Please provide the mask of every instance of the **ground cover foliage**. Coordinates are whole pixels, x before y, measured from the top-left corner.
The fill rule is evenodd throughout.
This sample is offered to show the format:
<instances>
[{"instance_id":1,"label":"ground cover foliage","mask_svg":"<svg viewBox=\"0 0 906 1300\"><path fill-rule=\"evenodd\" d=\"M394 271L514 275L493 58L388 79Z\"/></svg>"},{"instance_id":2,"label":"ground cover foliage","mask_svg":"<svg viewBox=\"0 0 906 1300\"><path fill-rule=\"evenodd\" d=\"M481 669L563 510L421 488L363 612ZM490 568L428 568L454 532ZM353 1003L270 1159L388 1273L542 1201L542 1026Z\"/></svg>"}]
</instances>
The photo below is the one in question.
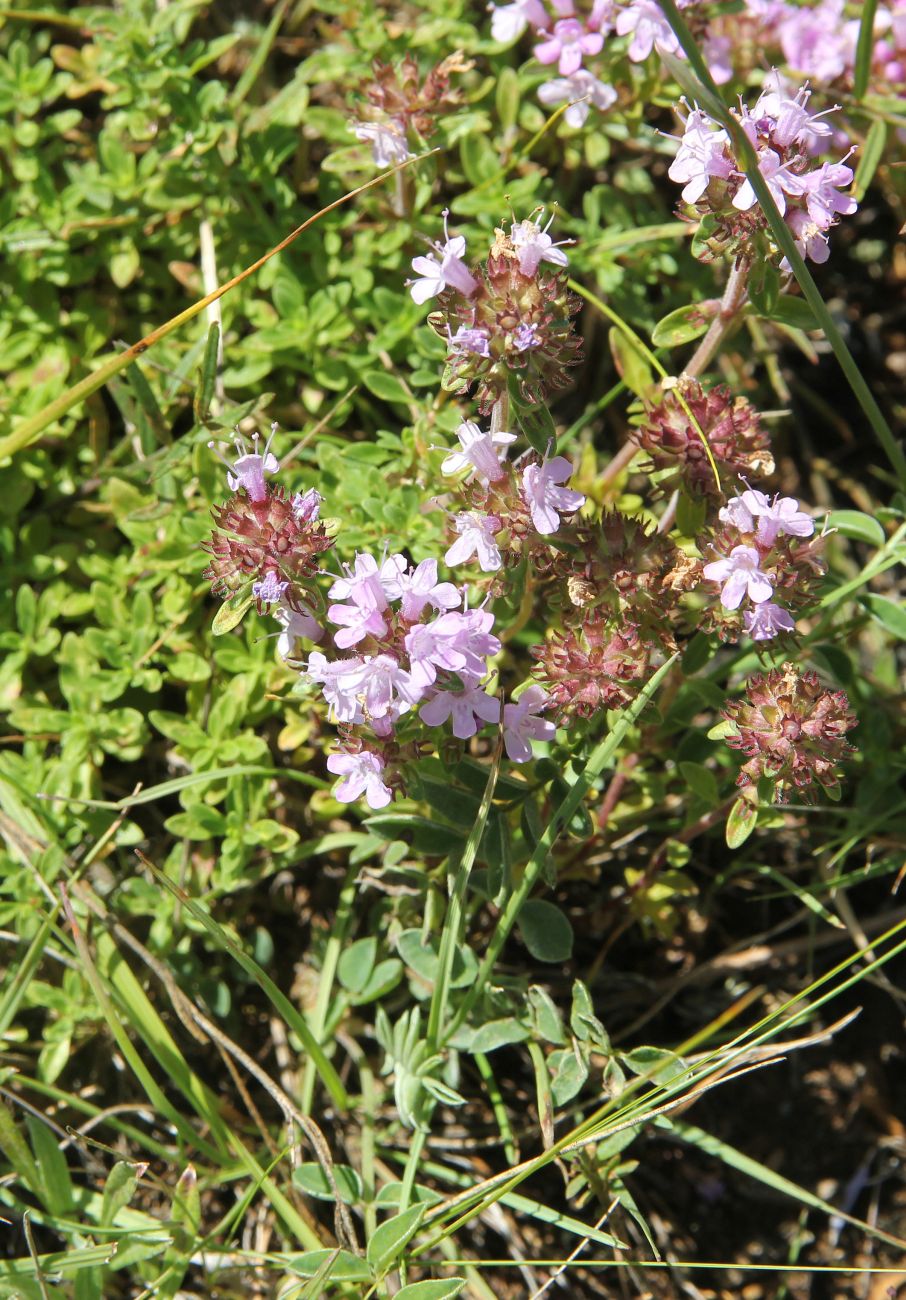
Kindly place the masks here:
<instances>
[{"instance_id":1,"label":"ground cover foliage","mask_svg":"<svg viewBox=\"0 0 906 1300\"><path fill-rule=\"evenodd\" d=\"M904 14L899 4L510 4L217 3L125 0L117 5L0 10L2 549L0 989L0 1297L493 1296L888 1296L904 1285L903 846L902 560L906 549L906 463L895 434L903 422Z\"/></svg>"}]
</instances>

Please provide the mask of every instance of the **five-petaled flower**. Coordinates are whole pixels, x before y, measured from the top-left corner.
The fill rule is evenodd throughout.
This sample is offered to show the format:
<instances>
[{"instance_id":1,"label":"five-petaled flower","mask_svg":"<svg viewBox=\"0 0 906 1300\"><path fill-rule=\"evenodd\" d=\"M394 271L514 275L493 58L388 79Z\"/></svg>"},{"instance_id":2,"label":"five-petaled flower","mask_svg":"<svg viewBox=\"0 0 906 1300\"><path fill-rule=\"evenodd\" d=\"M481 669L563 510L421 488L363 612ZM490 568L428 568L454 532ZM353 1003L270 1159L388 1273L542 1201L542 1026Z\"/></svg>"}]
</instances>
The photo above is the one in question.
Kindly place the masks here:
<instances>
[{"instance_id":1,"label":"five-petaled flower","mask_svg":"<svg viewBox=\"0 0 906 1300\"><path fill-rule=\"evenodd\" d=\"M336 799L345 803L352 802L364 795L369 806L373 809L383 808L392 800L392 791L384 782L383 777L385 766L384 760L376 753L366 749L357 753L339 752L331 754L327 760L327 767L330 772L343 778L338 784L334 792Z\"/></svg>"},{"instance_id":2,"label":"five-petaled flower","mask_svg":"<svg viewBox=\"0 0 906 1300\"><path fill-rule=\"evenodd\" d=\"M435 252L414 258L411 263L413 270L418 273L418 278L409 282L411 296L416 303L420 304L452 287L469 299L476 291L479 284L463 260L466 249L466 239L462 236L450 237L448 227L449 210L443 210L445 243L434 242L433 247Z\"/></svg>"},{"instance_id":3,"label":"five-petaled flower","mask_svg":"<svg viewBox=\"0 0 906 1300\"><path fill-rule=\"evenodd\" d=\"M542 462L529 464L522 473L522 495L529 509L534 527L542 535L554 534L560 526L560 514L575 512L585 503L585 496L577 491L560 486L567 481L572 472L572 464L564 457L556 457L551 460L545 458Z\"/></svg>"},{"instance_id":4,"label":"five-petaled flower","mask_svg":"<svg viewBox=\"0 0 906 1300\"><path fill-rule=\"evenodd\" d=\"M770 580L760 567L760 555L754 547L741 545L733 548L728 557L719 559L704 566L703 574L706 579L721 583L721 603L727 610L736 610L746 596L755 604L769 600L774 593Z\"/></svg>"},{"instance_id":5,"label":"five-petaled flower","mask_svg":"<svg viewBox=\"0 0 906 1300\"><path fill-rule=\"evenodd\" d=\"M503 712L504 742L508 757L515 762L528 762L532 757L531 741L549 741L554 737L556 728L553 722L538 716L547 706L550 701L547 692L539 685L532 685L525 689L515 703L505 704Z\"/></svg>"},{"instance_id":6,"label":"five-petaled flower","mask_svg":"<svg viewBox=\"0 0 906 1300\"><path fill-rule=\"evenodd\" d=\"M483 432L478 425L471 421L463 421L457 431L461 449L449 453L442 463L441 470L444 475L456 474L465 468L471 470L469 478L477 477L484 484L498 481L504 477L506 472L503 466L508 445L516 441L516 435L505 431Z\"/></svg>"}]
</instances>

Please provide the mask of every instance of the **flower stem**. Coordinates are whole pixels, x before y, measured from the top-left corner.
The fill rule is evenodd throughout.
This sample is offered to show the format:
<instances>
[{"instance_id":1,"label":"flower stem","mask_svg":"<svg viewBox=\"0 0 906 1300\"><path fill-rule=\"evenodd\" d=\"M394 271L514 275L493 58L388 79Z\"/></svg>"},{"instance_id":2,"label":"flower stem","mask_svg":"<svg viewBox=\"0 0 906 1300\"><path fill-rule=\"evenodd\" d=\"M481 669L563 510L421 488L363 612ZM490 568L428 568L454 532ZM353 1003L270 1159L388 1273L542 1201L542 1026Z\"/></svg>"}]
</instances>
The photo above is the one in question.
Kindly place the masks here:
<instances>
[{"instance_id":1,"label":"flower stem","mask_svg":"<svg viewBox=\"0 0 906 1300\"><path fill-rule=\"evenodd\" d=\"M683 372L688 376L697 376L707 369L719 348L734 325L747 299L747 282L751 264L748 260L743 259L731 269L719 310Z\"/></svg>"}]
</instances>

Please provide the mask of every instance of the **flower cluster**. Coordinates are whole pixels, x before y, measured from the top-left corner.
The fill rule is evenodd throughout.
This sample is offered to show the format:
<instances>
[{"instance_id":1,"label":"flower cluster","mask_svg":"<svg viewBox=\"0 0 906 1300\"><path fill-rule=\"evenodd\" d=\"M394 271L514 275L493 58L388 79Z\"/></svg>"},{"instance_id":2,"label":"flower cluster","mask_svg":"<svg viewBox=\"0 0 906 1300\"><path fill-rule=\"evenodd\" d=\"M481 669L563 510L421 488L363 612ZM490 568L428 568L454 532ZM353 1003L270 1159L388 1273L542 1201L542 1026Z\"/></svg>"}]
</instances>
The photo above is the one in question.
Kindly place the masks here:
<instances>
[{"instance_id":1,"label":"flower cluster","mask_svg":"<svg viewBox=\"0 0 906 1300\"><path fill-rule=\"evenodd\" d=\"M739 775L737 784L744 786L766 777L775 781L780 792L791 786L801 792L816 783L831 794L840 786L837 765L853 750L844 737L858 722L850 711L846 694L823 689L817 674L811 671L800 673L792 663L786 663L780 668L752 678L747 685L746 699L729 703L723 713L733 730L725 739L729 746L743 752L748 758Z\"/></svg>"},{"instance_id":2,"label":"flower cluster","mask_svg":"<svg viewBox=\"0 0 906 1300\"><path fill-rule=\"evenodd\" d=\"M567 254L549 233L552 218L542 227L540 210L525 220L511 222L509 235L499 228L485 263L469 266L465 260L466 242L462 235L450 236L445 212L444 241L433 243L431 253L413 259L412 266L417 278L410 282L411 297L420 304L436 298L437 305L428 322L447 341L448 351L443 387L461 395L474 387L479 411L484 415L507 392L512 375L526 403L536 404L567 384L568 369L580 360L581 342L570 321L579 309L579 300L567 289Z\"/></svg>"},{"instance_id":3,"label":"flower cluster","mask_svg":"<svg viewBox=\"0 0 906 1300\"><path fill-rule=\"evenodd\" d=\"M746 631L756 641L771 639L779 633L792 631L796 624L788 606L801 607L809 598L814 581L824 572L820 554L824 540L822 536L814 537L814 520L801 510L794 497L771 497L750 487L719 510L720 526L710 545L720 558L704 565L702 572L704 579L718 585L722 609L735 614L745 605L741 617ZM779 604L774 598L780 594L787 604ZM720 629L727 634L726 621Z\"/></svg>"},{"instance_id":4,"label":"flower cluster","mask_svg":"<svg viewBox=\"0 0 906 1300\"><path fill-rule=\"evenodd\" d=\"M315 490L289 497L280 486L267 481L280 467L270 448L274 430L265 447L259 451L259 434L253 434L251 452L237 435L235 443L236 458L229 462L212 442L211 446L226 466L228 485L233 494L227 502L212 511L217 527L205 548L212 558L205 572L214 592L229 597L247 591L255 600L260 613L267 609L283 627L278 650L287 659L293 654L297 637L318 641L323 631L313 615L320 598L312 580L319 569L319 556L333 545L319 519L321 497Z\"/></svg>"},{"instance_id":5,"label":"flower cluster","mask_svg":"<svg viewBox=\"0 0 906 1300\"><path fill-rule=\"evenodd\" d=\"M791 96L775 72L766 81L765 88L752 111L743 103L736 117L757 155L760 172L802 255L819 264L829 256L828 232L841 215L853 214L858 204L844 189L853 181L853 171L845 162L813 164L813 153L832 133L824 115L808 112L809 91L804 86ZM684 134L668 175L683 186L682 199L709 221L712 232L708 244L712 254L729 251L739 256L751 256L758 243L772 252L767 218L759 206L755 191L735 153L730 135L702 110L685 105Z\"/></svg>"},{"instance_id":6,"label":"flower cluster","mask_svg":"<svg viewBox=\"0 0 906 1300\"><path fill-rule=\"evenodd\" d=\"M769 475L775 470L769 443L758 413L743 396L734 398L726 386L719 386L706 392L697 380L684 377L664 393L661 401L647 409L643 423L632 432L633 441L648 453L653 470L658 472L660 489L681 487L694 496L712 496L720 491L708 455L709 449L722 477L734 480L747 474Z\"/></svg>"},{"instance_id":7,"label":"flower cluster","mask_svg":"<svg viewBox=\"0 0 906 1300\"><path fill-rule=\"evenodd\" d=\"M434 135L438 118L460 106L459 93L449 85L451 76L469 71L474 65L459 50L432 68L423 79L416 61L409 54L396 66L376 60L373 66L374 79L363 88L368 104L362 111L362 117L350 123L350 128L358 139L370 143L375 161L382 168L396 165L414 156L409 149L410 142L425 143Z\"/></svg>"}]
</instances>

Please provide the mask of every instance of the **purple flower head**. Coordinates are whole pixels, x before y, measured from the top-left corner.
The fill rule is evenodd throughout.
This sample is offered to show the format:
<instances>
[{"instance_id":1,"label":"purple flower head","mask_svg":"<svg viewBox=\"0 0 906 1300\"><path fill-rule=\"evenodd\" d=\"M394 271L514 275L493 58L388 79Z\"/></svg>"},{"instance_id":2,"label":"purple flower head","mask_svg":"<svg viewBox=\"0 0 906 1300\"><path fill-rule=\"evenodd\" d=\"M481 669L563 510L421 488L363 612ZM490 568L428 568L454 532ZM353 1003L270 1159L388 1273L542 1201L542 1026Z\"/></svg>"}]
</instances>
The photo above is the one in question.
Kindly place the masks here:
<instances>
[{"instance_id":1,"label":"purple flower head","mask_svg":"<svg viewBox=\"0 0 906 1300\"><path fill-rule=\"evenodd\" d=\"M263 604L270 604L279 602L290 585L289 581L280 579L275 570L269 570L265 578L254 583L252 587L252 594L257 601Z\"/></svg>"},{"instance_id":2,"label":"purple flower head","mask_svg":"<svg viewBox=\"0 0 906 1300\"><path fill-rule=\"evenodd\" d=\"M252 435L252 452L248 451L244 439L237 433L233 441L238 457L232 462L228 462L215 442L211 441L208 445L227 468L227 479L230 490L235 493L242 486L251 502L262 503L268 495L264 476L276 473L280 467L276 458L269 450L277 427L274 423L262 453L257 449L260 437L257 432Z\"/></svg>"},{"instance_id":3,"label":"purple flower head","mask_svg":"<svg viewBox=\"0 0 906 1300\"><path fill-rule=\"evenodd\" d=\"M503 712L504 741L507 754L511 761L521 763L529 761L532 757L531 740L547 741L553 738L556 729L553 723L537 716L547 705L550 699L541 686L533 685L523 691L518 701L505 705Z\"/></svg>"},{"instance_id":4,"label":"purple flower head","mask_svg":"<svg viewBox=\"0 0 906 1300\"><path fill-rule=\"evenodd\" d=\"M460 444L460 450L449 453L442 463L441 470L446 475L457 473L466 468L470 469L469 479L476 477L484 484L501 480L506 475L501 463L505 460L507 446L516 440L516 435L502 431L496 433L484 432L474 422L466 421L459 425L457 434Z\"/></svg>"},{"instance_id":5,"label":"purple flower head","mask_svg":"<svg viewBox=\"0 0 906 1300\"><path fill-rule=\"evenodd\" d=\"M385 807L392 799L392 791L383 781L385 762L379 755L371 751L364 750L358 753L337 752L327 758L327 768L332 773L343 777L335 791L335 797L341 802L350 803L364 795L369 806L375 810Z\"/></svg>"},{"instance_id":6,"label":"purple flower head","mask_svg":"<svg viewBox=\"0 0 906 1300\"><path fill-rule=\"evenodd\" d=\"M703 53L710 72L716 84L721 85L725 84L733 79L734 71L732 56L734 49L734 42L728 35L710 34L703 39Z\"/></svg>"},{"instance_id":7,"label":"purple flower head","mask_svg":"<svg viewBox=\"0 0 906 1300\"><path fill-rule=\"evenodd\" d=\"M489 336L487 331L481 328L459 326L455 334L450 334L449 341L450 351L458 355L471 354L483 357L489 357Z\"/></svg>"},{"instance_id":8,"label":"purple flower head","mask_svg":"<svg viewBox=\"0 0 906 1300\"><path fill-rule=\"evenodd\" d=\"M779 633L795 631L795 621L787 610L770 601L765 601L751 610L743 611L743 621L746 632L756 641L769 640Z\"/></svg>"},{"instance_id":9,"label":"purple flower head","mask_svg":"<svg viewBox=\"0 0 906 1300\"><path fill-rule=\"evenodd\" d=\"M381 122L351 122L350 128L359 140L366 141L371 145L374 160L379 167L391 167L416 156L409 151L405 125L396 119L389 119Z\"/></svg>"},{"instance_id":10,"label":"purple flower head","mask_svg":"<svg viewBox=\"0 0 906 1300\"><path fill-rule=\"evenodd\" d=\"M785 62L793 69L822 83L833 82L843 75L853 64L859 24L845 21L844 0L819 0L819 4L799 6L785 5L786 16L779 26L779 39Z\"/></svg>"},{"instance_id":11,"label":"purple flower head","mask_svg":"<svg viewBox=\"0 0 906 1300\"><path fill-rule=\"evenodd\" d=\"M522 495L529 509L534 526L540 535L551 535L559 529L561 513L570 513L580 508L585 502L585 496L578 492L558 485L566 482L572 473L572 464L565 457L557 457L549 461L545 458L542 462L529 464L522 473Z\"/></svg>"},{"instance_id":12,"label":"purple flower head","mask_svg":"<svg viewBox=\"0 0 906 1300\"><path fill-rule=\"evenodd\" d=\"M296 494L292 501L292 513L299 524L317 521L319 516L321 503L324 498L313 488L308 490L303 494Z\"/></svg>"},{"instance_id":13,"label":"purple flower head","mask_svg":"<svg viewBox=\"0 0 906 1300\"><path fill-rule=\"evenodd\" d=\"M515 2L502 6L491 4L488 7L492 15L491 28L493 40L501 44L510 44L521 36L529 25L540 30L545 28L550 20L541 0L515 0Z\"/></svg>"},{"instance_id":14,"label":"purple flower head","mask_svg":"<svg viewBox=\"0 0 906 1300\"><path fill-rule=\"evenodd\" d=\"M410 657L412 677L417 686L424 689L434 684L439 669L479 679L486 673L486 655L498 653L500 646L499 639L489 634L494 615L485 610L472 610L464 613L452 612L442 615L429 624L417 624L405 636L405 646Z\"/></svg>"},{"instance_id":15,"label":"purple flower head","mask_svg":"<svg viewBox=\"0 0 906 1300\"><path fill-rule=\"evenodd\" d=\"M685 203L696 203L705 192L712 178L728 179L736 168L729 147L730 142L726 131L719 127L701 110L696 108L688 111L678 152L668 171L668 175L672 180L685 185L681 195Z\"/></svg>"},{"instance_id":16,"label":"purple flower head","mask_svg":"<svg viewBox=\"0 0 906 1300\"><path fill-rule=\"evenodd\" d=\"M521 274L527 277L534 277L541 261L547 261L556 265L565 266L569 263L567 257L559 245L574 242L566 239L555 245L548 232L554 218L553 213L546 226L542 229L540 225L530 219L511 224L511 241L518 254L519 267ZM543 208L538 215L543 216Z\"/></svg>"},{"instance_id":17,"label":"purple flower head","mask_svg":"<svg viewBox=\"0 0 906 1300\"><path fill-rule=\"evenodd\" d=\"M680 49L677 39L656 0L631 0L630 4L619 12L616 21L616 31L621 36L633 34L628 51L630 60L634 62L644 61L656 46L659 53L678 53Z\"/></svg>"},{"instance_id":18,"label":"purple flower head","mask_svg":"<svg viewBox=\"0 0 906 1300\"><path fill-rule=\"evenodd\" d=\"M760 568L760 555L754 547L736 546L731 551L729 557L720 559L704 566L703 574L706 579L721 583L721 603L727 610L736 610L747 594L753 604L759 604L770 599L774 593L769 578Z\"/></svg>"},{"instance_id":19,"label":"purple flower head","mask_svg":"<svg viewBox=\"0 0 906 1300\"><path fill-rule=\"evenodd\" d=\"M803 86L791 97L786 91L777 70L773 70L765 79L764 88L755 106L752 116L757 122L766 121L769 136L773 143L786 150L796 142L808 152L832 135L833 128L822 119L836 108L827 109L821 114L813 115L808 113L807 106L811 93L807 86Z\"/></svg>"},{"instance_id":20,"label":"purple flower head","mask_svg":"<svg viewBox=\"0 0 906 1300\"><path fill-rule=\"evenodd\" d=\"M759 543L766 547L772 546L779 533L802 537L812 536L814 532L814 521L810 516L799 510L799 502L793 498L776 496L771 500L761 491L749 489L742 494L743 505L757 523L756 535Z\"/></svg>"},{"instance_id":21,"label":"purple flower head","mask_svg":"<svg viewBox=\"0 0 906 1300\"><path fill-rule=\"evenodd\" d=\"M325 631L311 614L294 610L284 604L271 612L281 625L283 629L278 638L277 645L278 652L283 659L290 659L294 655L296 639L303 638L316 642L322 639Z\"/></svg>"},{"instance_id":22,"label":"purple flower head","mask_svg":"<svg viewBox=\"0 0 906 1300\"><path fill-rule=\"evenodd\" d=\"M588 31L580 20L574 17L567 17L556 22L549 37L534 49L535 57L543 64L558 63L558 70L563 77L570 77L580 69L584 57L598 54L603 46L603 35L598 31Z\"/></svg>"},{"instance_id":23,"label":"purple flower head","mask_svg":"<svg viewBox=\"0 0 906 1300\"><path fill-rule=\"evenodd\" d=\"M521 323L513 332L511 336L515 350L521 352L537 347L541 342L535 325Z\"/></svg>"},{"instance_id":24,"label":"purple flower head","mask_svg":"<svg viewBox=\"0 0 906 1300\"><path fill-rule=\"evenodd\" d=\"M445 209L443 214L444 220L444 244L434 243L435 252L412 259L412 269L418 273L418 279L409 282L411 295L416 303L421 304L451 286L467 298L476 292L479 284L462 260L466 250L466 242L463 236L450 237L448 229L449 211Z\"/></svg>"},{"instance_id":25,"label":"purple flower head","mask_svg":"<svg viewBox=\"0 0 906 1300\"><path fill-rule=\"evenodd\" d=\"M476 682L471 682L461 691L438 691L420 707L420 717L428 726L441 726L451 717L453 735L460 739L467 739L475 735L482 723L499 723L501 715L501 705L499 700L490 695Z\"/></svg>"},{"instance_id":26,"label":"purple flower head","mask_svg":"<svg viewBox=\"0 0 906 1300\"><path fill-rule=\"evenodd\" d=\"M447 610L456 608L461 603L461 595L453 583L438 581L437 561L433 559L424 560L410 570L403 555L393 555L382 565L381 574L384 590L389 599L401 601L401 615L406 622L413 623L419 619L426 605L430 605L436 610Z\"/></svg>"},{"instance_id":27,"label":"purple flower head","mask_svg":"<svg viewBox=\"0 0 906 1300\"><path fill-rule=\"evenodd\" d=\"M362 664L362 660L354 657L330 661L320 652L312 651L303 674L322 687L322 693L331 715L336 722L357 725L364 721L356 687L356 675Z\"/></svg>"},{"instance_id":28,"label":"purple flower head","mask_svg":"<svg viewBox=\"0 0 906 1300\"><path fill-rule=\"evenodd\" d=\"M421 697L422 691L416 687L411 676L391 654L379 654L375 656L366 656L341 676L343 688L347 692L354 691L371 720L382 719L393 711L395 717L409 710Z\"/></svg>"},{"instance_id":29,"label":"purple flower head","mask_svg":"<svg viewBox=\"0 0 906 1300\"><path fill-rule=\"evenodd\" d=\"M564 113L564 120L570 127L579 128L585 123L592 107L602 111L609 109L618 99L617 91L610 85L601 81L588 70L580 69L568 77L556 78L541 85L538 90L538 98L543 105L550 107L569 101L569 106Z\"/></svg>"},{"instance_id":30,"label":"purple flower head","mask_svg":"<svg viewBox=\"0 0 906 1300\"><path fill-rule=\"evenodd\" d=\"M482 515L476 512L458 513L453 522L459 536L447 551L443 561L451 567L468 562L476 554L482 572L493 572L502 568L502 557L494 536L503 527L500 518L494 515Z\"/></svg>"}]
</instances>

